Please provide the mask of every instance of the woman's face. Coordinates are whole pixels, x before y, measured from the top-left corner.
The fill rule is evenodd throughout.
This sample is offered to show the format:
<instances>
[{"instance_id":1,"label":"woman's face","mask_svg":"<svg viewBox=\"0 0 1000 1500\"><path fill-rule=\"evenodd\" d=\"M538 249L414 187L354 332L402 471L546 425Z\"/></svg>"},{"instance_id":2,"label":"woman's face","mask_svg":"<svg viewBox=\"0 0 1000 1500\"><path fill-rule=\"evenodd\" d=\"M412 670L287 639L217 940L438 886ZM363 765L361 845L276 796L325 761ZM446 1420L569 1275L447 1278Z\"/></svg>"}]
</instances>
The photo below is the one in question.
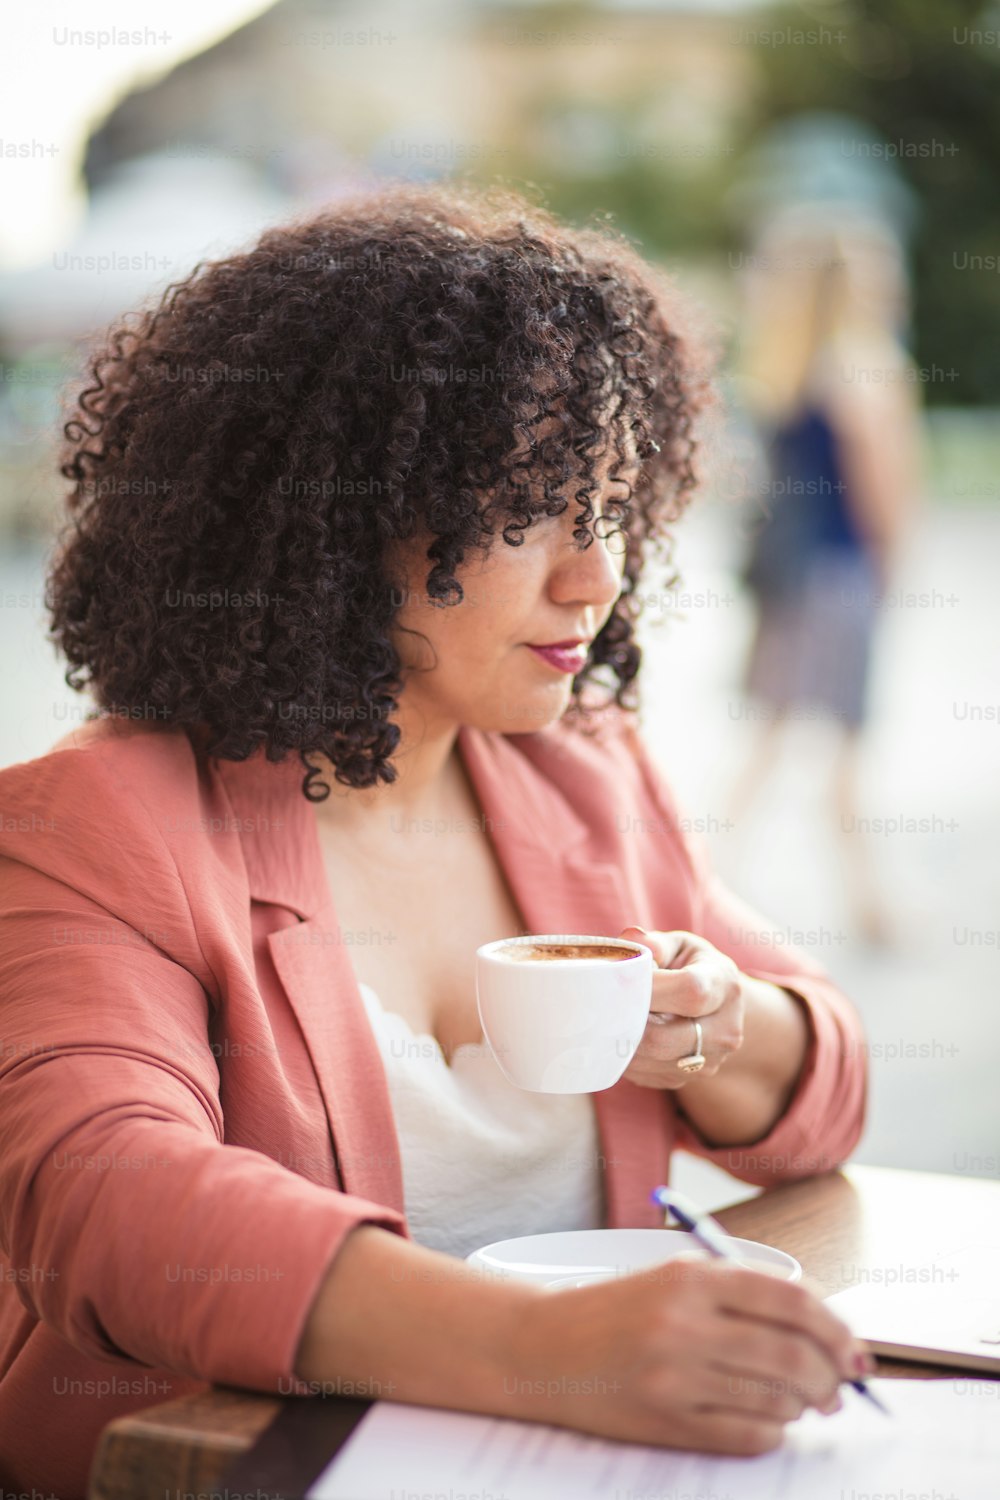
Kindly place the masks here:
<instances>
[{"instance_id":1,"label":"woman's face","mask_svg":"<svg viewBox=\"0 0 1000 1500\"><path fill-rule=\"evenodd\" d=\"M426 538L410 544L396 565L403 577L394 640L404 665L403 711L432 733L460 725L507 733L529 733L559 719L570 703L572 678L582 667L587 647L608 619L619 596L626 559L626 536L609 520L597 525L593 541L584 551L572 537L578 505L572 499L561 516L540 518L525 531L521 547L507 546L498 529L489 555L474 553L458 574L465 596L460 604L441 606L426 598ZM624 482L606 480L607 462L601 472L602 488L593 501L596 522L610 499L626 496ZM573 641L583 641L580 651L552 660L531 648ZM634 482L634 468L625 476Z\"/></svg>"}]
</instances>

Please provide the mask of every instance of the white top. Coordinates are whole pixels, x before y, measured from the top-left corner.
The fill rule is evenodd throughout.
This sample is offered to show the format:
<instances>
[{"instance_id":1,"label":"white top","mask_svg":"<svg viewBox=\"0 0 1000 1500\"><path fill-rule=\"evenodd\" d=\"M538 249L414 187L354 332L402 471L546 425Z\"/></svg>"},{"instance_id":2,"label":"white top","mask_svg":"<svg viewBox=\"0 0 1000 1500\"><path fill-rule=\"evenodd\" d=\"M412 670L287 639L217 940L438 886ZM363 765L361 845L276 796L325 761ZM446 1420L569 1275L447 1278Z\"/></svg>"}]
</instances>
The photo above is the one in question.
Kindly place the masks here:
<instances>
[{"instance_id":1,"label":"white top","mask_svg":"<svg viewBox=\"0 0 1000 1500\"><path fill-rule=\"evenodd\" d=\"M494 1241L528 1234L603 1227L601 1148L593 1105L588 1095L541 1094L523 1090L506 1080L486 1042L460 1045L448 1066L438 1041L431 1035L414 1033L403 1016L384 1010L374 989L362 982L358 985L383 1058L401 1153L405 1211L412 1238L422 1245L460 1257Z\"/></svg>"}]
</instances>

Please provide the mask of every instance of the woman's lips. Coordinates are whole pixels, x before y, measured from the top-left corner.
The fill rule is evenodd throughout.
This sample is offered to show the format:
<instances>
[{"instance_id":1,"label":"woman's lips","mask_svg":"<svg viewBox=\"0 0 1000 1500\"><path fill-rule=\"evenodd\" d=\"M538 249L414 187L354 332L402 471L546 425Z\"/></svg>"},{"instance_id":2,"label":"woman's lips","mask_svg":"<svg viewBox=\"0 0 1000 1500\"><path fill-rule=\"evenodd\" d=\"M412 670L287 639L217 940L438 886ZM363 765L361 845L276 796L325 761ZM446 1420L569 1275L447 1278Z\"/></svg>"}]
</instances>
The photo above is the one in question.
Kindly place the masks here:
<instances>
[{"instance_id":1,"label":"woman's lips","mask_svg":"<svg viewBox=\"0 0 1000 1500\"><path fill-rule=\"evenodd\" d=\"M543 647L529 645L529 649L550 666L561 672L574 675L581 671L587 659L588 649L586 643L571 647L561 647L553 646Z\"/></svg>"}]
</instances>

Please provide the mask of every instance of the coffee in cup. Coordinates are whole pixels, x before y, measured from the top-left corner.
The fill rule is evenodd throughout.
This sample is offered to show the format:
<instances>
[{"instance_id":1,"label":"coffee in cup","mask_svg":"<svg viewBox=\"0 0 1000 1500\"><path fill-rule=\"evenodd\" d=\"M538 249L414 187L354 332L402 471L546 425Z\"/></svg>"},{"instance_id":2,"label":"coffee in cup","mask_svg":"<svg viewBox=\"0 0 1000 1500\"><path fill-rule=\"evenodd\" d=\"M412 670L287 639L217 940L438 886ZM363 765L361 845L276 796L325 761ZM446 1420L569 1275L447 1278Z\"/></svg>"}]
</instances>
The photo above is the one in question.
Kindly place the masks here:
<instances>
[{"instance_id":1,"label":"coffee in cup","mask_svg":"<svg viewBox=\"0 0 1000 1500\"><path fill-rule=\"evenodd\" d=\"M643 950L635 945L591 944L532 941L513 941L501 945L496 951L496 957L513 962L559 962L626 961L638 957Z\"/></svg>"},{"instance_id":2,"label":"coffee in cup","mask_svg":"<svg viewBox=\"0 0 1000 1500\"><path fill-rule=\"evenodd\" d=\"M514 1084L531 1092L584 1093L607 1089L619 1080L634 1055L645 1030L652 999L653 954L649 948L639 942L571 934L547 934L497 940L479 947L476 958L477 1002L484 1035L503 1073Z\"/></svg>"}]
</instances>

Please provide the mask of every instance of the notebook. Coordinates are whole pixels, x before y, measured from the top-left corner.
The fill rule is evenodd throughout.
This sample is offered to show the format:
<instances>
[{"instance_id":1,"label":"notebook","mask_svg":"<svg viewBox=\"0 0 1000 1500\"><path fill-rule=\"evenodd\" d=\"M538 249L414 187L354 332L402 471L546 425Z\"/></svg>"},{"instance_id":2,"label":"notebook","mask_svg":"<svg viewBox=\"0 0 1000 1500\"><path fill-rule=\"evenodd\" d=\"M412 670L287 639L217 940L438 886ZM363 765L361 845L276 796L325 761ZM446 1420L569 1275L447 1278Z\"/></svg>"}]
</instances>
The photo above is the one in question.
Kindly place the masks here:
<instances>
[{"instance_id":1,"label":"notebook","mask_svg":"<svg viewBox=\"0 0 1000 1500\"><path fill-rule=\"evenodd\" d=\"M1000 1373L1000 1245L979 1244L967 1246L922 1265L869 1267L867 1281L826 1298L826 1305L878 1354L888 1357L960 1367L984 1373Z\"/></svg>"}]
</instances>

